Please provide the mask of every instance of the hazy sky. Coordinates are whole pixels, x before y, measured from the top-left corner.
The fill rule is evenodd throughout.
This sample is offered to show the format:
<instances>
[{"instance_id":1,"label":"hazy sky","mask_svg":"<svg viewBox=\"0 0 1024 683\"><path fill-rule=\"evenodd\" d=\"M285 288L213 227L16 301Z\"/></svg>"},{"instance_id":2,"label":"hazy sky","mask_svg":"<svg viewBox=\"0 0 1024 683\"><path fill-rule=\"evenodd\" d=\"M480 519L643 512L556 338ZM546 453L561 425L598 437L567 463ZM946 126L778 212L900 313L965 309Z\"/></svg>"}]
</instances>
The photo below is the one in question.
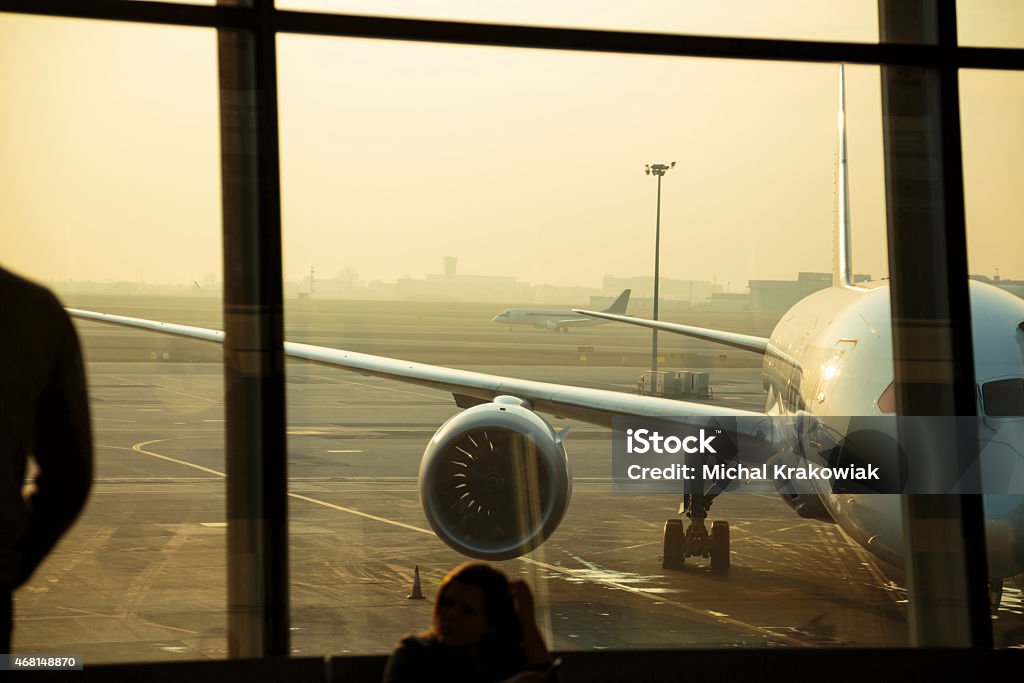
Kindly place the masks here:
<instances>
[{"instance_id":1,"label":"hazy sky","mask_svg":"<svg viewBox=\"0 0 1024 683\"><path fill-rule=\"evenodd\" d=\"M322 278L354 265L363 281L440 272L442 256L458 256L460 273L512 275L530 282L600 286L602 275L646 275L652 268L656 181L643 173L644 163L677 161L662 183L662 274L667 277L717 280L737 292L752 278L790 278L799 270L830 270L837 72L834 66L587 54L284 36L279 39L283 209L286 278L299 280L313 265ZM189 281L220 276L220 194L215 35L213 31L0 15L0 263L42 279ZM425 15L513 21L541 15L545 23L871 41L878 39L874 2L747 2L647 2L625 14L622 2L550 3L414 3ZM1024 238L1017 199L1024 188L1024 75L965 71L961 79L971 271L1024 279ZM884 208L878 68L848 68L849 131L856 269L884 276ZM960 15L963 42L1024 46L1024 3L963 1ZM306 3L306 7L360 11L360 3ZM400 14L413 3L389 3Z\"/></svg>"}]
</instances>

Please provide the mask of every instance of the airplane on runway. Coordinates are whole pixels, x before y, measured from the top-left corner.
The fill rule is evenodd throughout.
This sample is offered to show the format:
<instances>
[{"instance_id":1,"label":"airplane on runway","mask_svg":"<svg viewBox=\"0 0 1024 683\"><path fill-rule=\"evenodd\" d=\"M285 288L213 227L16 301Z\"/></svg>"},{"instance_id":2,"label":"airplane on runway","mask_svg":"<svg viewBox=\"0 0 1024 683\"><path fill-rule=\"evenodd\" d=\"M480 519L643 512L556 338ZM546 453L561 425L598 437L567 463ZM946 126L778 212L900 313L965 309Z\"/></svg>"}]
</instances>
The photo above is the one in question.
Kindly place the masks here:
<instances>
[{"instance_id":1,"label":"airplane on runway","mask_svg":"<svg viewBox=\"0 0 1024 683\"><path fill-rule=\"evenodd\" d=\"M443 424L426 446L419 470L419 491L425 515L436 534L453 549L471 557L488 560L510 559L532 551L555 532L569 504L573 482L564 444L567 430L556 430L540 413L611 427L615 418L667 418L700 421L739 418L766 420L769 416L884 415L893 411L891 322L887 282L856 286L851 282L844 118L840 117L839 205L833 287L805 298L791 309L768 338L634 319L610 311L587 314L669 330L761 353L767 394L764 412L489 375L285 341L284 352L289 357L451 392L462 411ZM986 283L970 282L979 397L986 418L982 439L1020 463L1024 418L1020 394L1024 387L1024 302ZM800 516L838 523L863 547L891 563L902 564L901 515L899 496L834 492L826 480L812 493L779 492ZM714 571L729 567L729 527L723 519L704 526L711 497L695 493L684 498L690 527L679 516L666 521L663 541L665 567L676 567L688 556L709 557ZM985 495L990 579L1001 579L1024 571L1024 495ZM224 332L79 310L68 310L74 317L223 343ZM784 456L788 438L778 442ZM796 429L808 420L793 420Z\"/></svg>"},{"instance_id":2,"label":"airplane on runway","mask_svg":"<svg viewBox=\"0 0 1024 683\"><path fill-rule=\"evenodd\" d=\"M569 327L591 326L597 324L604 324L606 321L583 315L567 310L512 308L504 311L493 318L494 322L508 324L511 330L513 325L528 325L557 332L567 332ZM626 288L619 296L604 312L615 314L624 314L632 291Z\"/></svg>"}]
</instances>

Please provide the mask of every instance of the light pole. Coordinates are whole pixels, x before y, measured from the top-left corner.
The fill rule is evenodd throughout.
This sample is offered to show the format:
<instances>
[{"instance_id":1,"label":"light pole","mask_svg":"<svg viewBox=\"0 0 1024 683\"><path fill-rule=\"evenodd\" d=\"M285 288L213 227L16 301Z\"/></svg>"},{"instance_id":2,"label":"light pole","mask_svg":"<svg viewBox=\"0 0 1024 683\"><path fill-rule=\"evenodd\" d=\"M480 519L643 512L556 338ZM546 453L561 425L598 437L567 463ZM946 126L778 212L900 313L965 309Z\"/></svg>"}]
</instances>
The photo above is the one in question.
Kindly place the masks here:
<instances>
[{"instance_id":1,"label":"light pole","mask_svg":"<svg viewBox=\"0 0 1024 683\"><path fill-rule=\"evenodd\" d=\"M674 160L670 165L660 164L645 165L645 174L657 176L657 204L655 250L653 308L653 320L658 321L660 260L660 218L661 180L667 171L675 166ZM651 368L652 372L656 372L658 367L657 352L657 329L653 329L652 334L652 353Z\"/></svg>"}]
</instances>

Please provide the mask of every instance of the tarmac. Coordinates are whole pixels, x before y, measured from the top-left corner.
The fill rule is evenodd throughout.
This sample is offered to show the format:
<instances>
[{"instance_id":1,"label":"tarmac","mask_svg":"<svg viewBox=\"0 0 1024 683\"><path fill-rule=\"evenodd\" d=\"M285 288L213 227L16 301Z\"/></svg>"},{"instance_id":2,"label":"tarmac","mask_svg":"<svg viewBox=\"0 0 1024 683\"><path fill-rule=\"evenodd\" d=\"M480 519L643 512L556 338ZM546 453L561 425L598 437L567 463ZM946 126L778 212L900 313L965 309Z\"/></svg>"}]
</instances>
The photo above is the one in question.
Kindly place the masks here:
<instances>
[{"instance_id":1,"label":"tarmac","mask_svg":"<svg viewBox=\"0 0 1024 683\"><path fill-rule=\"evenodd\" d=\"M31 581L15 594L14 652L80 654L87 663L226 658L225 496L222 373L217 346L87 323L78 325L87 356L97 461L96 480L86 511ZM848 540L837 526L801 519L774 494L734 492L717 498L711 517L731 522L733 563L728 574L713 574L700 559L674 571L661 568L662 527L677 511L679 496L611 493L611 433L602 428L551 418L555 427L572 426L566 446L574 473L573 498L561 526L539 550L498 566L534 587L542 631L553 649L578 650L738 647L898 647L910 644L901 574ZM434 537L420 509L416 479L423 448L439 426L458 411L449 394L291 361L287 366L291 643L295 655L386 654L404 634L429 629L434 592L445 573L466 559ZM510 331L489 321L500 305L379 304L306 301L288 308L288 339L511 376L631 391L644 368L649 333L602 326L562 335L538 330ZM668 364L687 359L710 373L715 403L757 410L762 400L759 366L737 353L721 359L716 349L660 336ZM219 328L219 301L85 297L68 305ZM1024 616L1019 585L1008 584L993 623L998 647L1024 647ZM426 600L408 600L414 567L419 566Z\"/></svg>"}]
</instances>

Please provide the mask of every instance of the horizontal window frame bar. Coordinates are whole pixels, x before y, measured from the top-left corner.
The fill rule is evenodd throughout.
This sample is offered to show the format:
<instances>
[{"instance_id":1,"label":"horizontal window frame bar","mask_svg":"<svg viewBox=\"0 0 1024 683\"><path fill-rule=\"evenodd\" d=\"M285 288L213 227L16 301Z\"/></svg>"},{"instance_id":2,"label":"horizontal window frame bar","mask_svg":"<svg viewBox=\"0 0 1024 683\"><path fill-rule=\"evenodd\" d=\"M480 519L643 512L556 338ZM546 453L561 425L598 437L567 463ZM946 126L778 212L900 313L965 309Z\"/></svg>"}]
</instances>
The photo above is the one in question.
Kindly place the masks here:
<instances>
[{"instance_id":1,"label":"horizontal window frame bar","mask_svg":"<svg viewBox=\"0 0 1024 683\"><path fill-rule=\"evenodd\" d=\"M144 2L128 0L0 0L0 12L52 17L57 18L87 19L190 27L236 29L255 29L256 23L252 8Z\"/></svg>"},{"instance_id":2,"label":"horizontal window frame bar","mask_svg":"<svg viewBox=\"0 0 1024 683\"><path fill-rule=\"evenodd\" d=\"M233 7L141 2L130 0L0 0L0 12L47 16L211 28L269 31L273 33L516 48L758 61L900 65L936 68L1024 70L1024 49L983 47L834 42L641 32L499 24L289 11L266 7Z\"/></svg>"}]
</instances>

